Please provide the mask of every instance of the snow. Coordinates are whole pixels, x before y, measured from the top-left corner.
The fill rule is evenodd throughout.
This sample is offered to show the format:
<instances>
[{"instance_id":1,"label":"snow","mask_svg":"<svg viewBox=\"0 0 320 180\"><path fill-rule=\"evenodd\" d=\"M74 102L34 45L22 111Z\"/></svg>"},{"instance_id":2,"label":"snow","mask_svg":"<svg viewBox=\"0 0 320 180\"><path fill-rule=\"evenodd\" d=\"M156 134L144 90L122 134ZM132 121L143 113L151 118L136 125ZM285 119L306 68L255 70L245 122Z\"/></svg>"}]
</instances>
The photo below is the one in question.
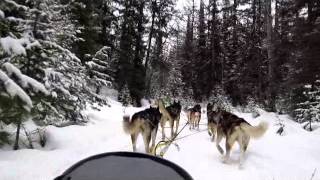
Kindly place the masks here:
<instances>
[{"instance_id":1,"label":"snow","mask_svg":"<svg viewBox=\"0 0 320 180\"><path fill-rule=\"evenodd\" d=\"M81 62L81 60L73 53L67 49L66 49L59 45L53 42L49 41L43 41L45 40L41 41L43 44L46 44L53 47L58 49L67 54L68 54L69 57L78 62Z\"/></svg>"},{"instance_id":2,"label":"snow","mask_svg":"<svg viewBox=\"0 0 320 180\"><path fill-rule=\"evenodd\" d=\"M14 6L18 9L20 9L20 8L24 10L25 11L29 9L27 6L24 6L16 3L15 1L11 0L3 0L6 2Z\"/></svg>"},{"instance_id":3,"label":"snow","mask_svg":"<svg viewBox=\"0 0 320 180\"><path fill-rule=\"evenodd\" d=\"M0 70L0 80L5 83L4 84L6 91L11 97L15 97L16 96L20 98L25 104L24 107L27 111L30 111L33 106L32 103L31 99L26 93L23 89L19 88L21 87L19 86L7 76L4 72Z\"/></svg>"},{"instance_id":4,"label":"snow","mask_svg":"<svg viewBox=\"0 0 320 180\"><path fill-rule=\"evenodd\" d=\"M24 38L19 39L15 39L9 36L8 36L4 38L0 38L0 44L3 48L6 53L11 54L22 55L26 55L26 51L23 45L28 43L28 39Z\"/></svg>"},{"instance_id":5,"label":"snow","mask_svg":"<svg viewBox=\"0 0 320 180\"><path fill-rule=\"evenodd\" d=\"M41 47L40 43L38 41L34 41L32 42L28 39L30 39L30 34L26 33L19 39L16 39L12 37L8 36L3 38L0 38L0 44L3 48L6 53L16 55L26 55L26 49L30 49L33 47ZM9 18L10 20L9 16L7 19ZM1 15L1 11L0 13ZM13 16L12 18L14 18Z\"/></svg>"},{"instance_id":6,"label":"snow","mask_svg":"<svg viewBox=\"0 0 320 180\"><path fill-rule=\"evenodd\" d=\"M3 66L9 76L13 76L11 75L13 74L17 77L21 84L23 88L25 88L29 87L33 89L35 93L36 92L41 92L46 95L48 95L50 94L44 86L43 84L32 78L22 74L20 70L16 67L10 63L7 62L3 64Z\"/></svg>"},{"instance_id":7,"label":"snow","mask_svg":"<svg viewBox=\"0 0 320 180\"><path fill-rule=\"evenodd\" d=\"M0 11L0 19L3 18L1 19L5 18L5 15L3 11L1 9Z\"/></svg>"},{"instance_id":8,"label":"snow","mask_svg":"<svg viewBox=\"0 0 320 180\"><path fill-rule=\"evenodd\" d=\"M90 61L86 63L90 68L95 68L99 70L106 70L106 67L98 64L93 61ZM104 62L101 62L106 64L104 65L108 65ZM99 59L94 59L97 60Z\"/></svg>"},{"instance_id":9,"label":"snow","mask_svg":"<svg viewBox=\"0 0 320 180\"><path fill-rule=\"evenodd\" d=\"M36 92L42 92L43 94L48 95L50 94L47 90L43 84L32 78L25 75L22 75L23 81L25 81L27 85L27 86L32 87L32 89Z\"/></svg>"},{"instance_id":10,"label":"snow","mask_svg":"<svg viewBox=\"0 0 320 180\"><path fill-rule=\"evenodd\" d=\"M33 41L35 42L29 43L27 44L26 49L31 49L33 47L41 47L41 43L40 45L39 41Z\"/></svg>"},{"instance_id":11,"label":"snow","mask_svg":"<svg viewBox=\"0 0 320 180\"><path fill-rule=\"evenodd\" d=\"M309 89L313 86L309 84L304 86L306 87L304 88L309 88Z\"/></svg>"},{"instance_id":12,"label":"snow","mask_svg":"<svg viewBox=\"0 0 320 180\"><path fill-rule=\"evenodd\" d=\"M62 75L63 77L63 74L62 73L58 72L51 68L47 68L45 69L44 70L46 79L47 78L49 78L53 80L54 81L55 81L61 78Z\"/></svg>"},{"instance_id":13,"label":"snow","mask_svg":"<svg viewBox=\"0 0 320 180\"><path fill-rule=\"evenodd\" d=\"M53 91L52 93L51 91L51 96L55 98L59 97L58 96L57 93Z\"/></svg>"},{"instance_id":14,"label":"snow","mask_svg":"<svg viewBox=\"0 0 320 180\"><path fill-rule=\"evenodd\" d=\"M9 76L15 75L18 79L22 79L22 74L20 70L16 67L10 63L7 62L2 65L3 67L6 71Z\"/></svg>"},{"instance_id":15,"label":"snow","mask_svg":"<svg viewBox=\"0 0 320 180\"><path fill-rule=\"evenodd\" d=\"M315 170L314 180L320 179L319 169L320 167L320 129L310 132L303 130L298 123L291 121L289 117L285 115L278 115L260 110L261 117L256 118L252 118L252 114L235 112L239 116L244 118L253 125L257 125L261 121L266 121L270 124L269 129L261 139L255 140L251 140L246 155L243 169L238 169L238 164L239 150L237 144L233 149L231 156L231 164L223 164L221 161L221 156L216 148L214 143L210 141L205 125L201 125L199 132L194 130L190 132L189 128L185 128L178 137L185 137L177 141L180 151L173 144L168 150L164 157L169 160L174 162L188 171L195 180L208 180L217 179L232 180L236 179L253 180L293 180L310 179ZM60 128L50 126L46 128L48 142L46 148L32 149L25 149L14 151L5 148L0 151L0 179L7 180L52 179L59 175L72 165L80 160L92 155L105 152L116 151L131 151L131 141L129 135L125 134L122 129L122 117L125 113L130 115L145 108L124 107L118 102L109 99L110 107L102 107L101 111L97 111L89 109L85 112L91 120L86 126L71 126ZM285 136L280 136L276 134L278 117L282 120L285 125ZM143 152L144 148L143 142L141 137L139 137L137 147L139 152ZM186 122L185 112L181 114L180 130ZM207 115L203 114L201 123L205 124ZM160 140L161 134L159 129L156 141Z\"/></svg>"}]
</instances>

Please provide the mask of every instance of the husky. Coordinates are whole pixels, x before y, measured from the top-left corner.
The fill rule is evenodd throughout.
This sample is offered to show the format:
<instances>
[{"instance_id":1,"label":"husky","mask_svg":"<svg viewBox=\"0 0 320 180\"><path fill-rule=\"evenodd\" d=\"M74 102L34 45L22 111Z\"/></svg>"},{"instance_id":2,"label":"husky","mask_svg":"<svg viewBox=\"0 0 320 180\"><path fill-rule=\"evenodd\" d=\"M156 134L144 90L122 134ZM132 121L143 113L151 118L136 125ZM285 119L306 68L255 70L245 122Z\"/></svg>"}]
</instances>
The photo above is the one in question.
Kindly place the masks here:
<instances>
[{"instance_id":1,"label":"husky","mask_svg":"<svg viewBox=\"0 0 320 180\"><path fill-rule=\"evenodd\" d=\"M180 119L180 115L182 107L179 100L177 103L176 101L171 105L167 107L165 107L163 102L160 98L158 101L158 106L162 115L160 122L160 123L162 130L162 140L165 140L165 132L164 127L167 121L169 121L171 130L171 138L173 138L174 134L176 134L177 133ZM176 127L174 132L174 122L176 122L175 127Z\"/></svg>"},{"instance_id":2,"label":"husky","mask_svg":"<svg viewBox=\"0 0 320 180\"><path fill-rule=\"evenodd\" d=\"M131 135L131 139L133 148L133 151L136 151L136 143L138 135L141 133L143 137L145 148L145 152L148 153L152 153L153 148L154 150L156 136L158 128L158 125L160 121L162 115L161 114L158 107L156 108L150 106L150 108L144 110L136 113L132 115L131 122L129 116L124 116L123 119L123 128L125 132L126 133ZM152 144L150 148L150 141L152 138Z\"/></svg>"},{"instance_id":3,"label":"husky","mask_svg":"<svg viewBox=\"0 0 320 180\"><path fill-rule=\"evenodd\" d=\"M208 133L210 137L211 135L211 141L214 141L217 128L217 124L218 122L214 109L213 111L214 105L210 103L208 103L207 106L207 116L208 124L207 122L208 129Z\"/></svg>"},{"instance_id":4,"label":"husky","mask_svg":"<svg viewBox=\"0 0 320 180\"><path fill-rule=\"evenodd\" d=\"M268 123L264 122L260 122L258 126L253 126L243 119L229 112L223 110L213 111L213 117L218 119L217 128L216 135L217 133L216 142L216 146L218 150L223 156L224 150L220 147L220 143L224 136L226 140L225 146L226 152L223 162L228 163L229 162L230 154L231 149L235 142L237 141L240 147L239 168L242 168L244 156L244 154L247 149L250 139L251 138L258 138L262 137L268 128Z\"/></svg>"},{"instance_id":5,"label":"husky","mask_svg":"<svg viewBox=\"0 0 320 180\"><path fill-rule=\"evenodd\" d=\"M198 104L194 106L194 107L187 110L187 115L189 124L189 128L190 130L193 129L197 128L199 131L199 123L201 119L201 106Z\"/></svg>"}]
</instances>

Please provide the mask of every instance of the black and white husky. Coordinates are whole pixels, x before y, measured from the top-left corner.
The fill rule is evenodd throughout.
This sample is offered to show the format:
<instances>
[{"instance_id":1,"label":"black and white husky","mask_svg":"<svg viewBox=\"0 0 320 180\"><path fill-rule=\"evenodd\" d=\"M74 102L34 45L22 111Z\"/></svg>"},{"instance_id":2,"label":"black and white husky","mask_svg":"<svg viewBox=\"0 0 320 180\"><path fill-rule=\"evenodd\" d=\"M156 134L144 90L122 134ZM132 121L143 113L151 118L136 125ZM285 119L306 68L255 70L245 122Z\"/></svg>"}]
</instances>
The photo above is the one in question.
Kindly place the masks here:
<instances>
[{"instance_id":1,"label":"black and white husky","mask_svg":"<svg viewBox=\"0 0 320 180\"><path fill-rule=\"evenodd\" d=\"M131 121L129 116L124 116L123 119L123 128L126 133L131 135L132 144L133 148L133 151L136 151L136 143L138 135L141 133L143 137L145 148L145 152L148 153L152 153L152 151L155 145L155 141L159 123L162 115L161 114L159 110L159 108L150 107L150 108L144 110L136 113L132 116ZM152 138L152 143L150 148L150 141Z\"/></svg>"}]
</instances>

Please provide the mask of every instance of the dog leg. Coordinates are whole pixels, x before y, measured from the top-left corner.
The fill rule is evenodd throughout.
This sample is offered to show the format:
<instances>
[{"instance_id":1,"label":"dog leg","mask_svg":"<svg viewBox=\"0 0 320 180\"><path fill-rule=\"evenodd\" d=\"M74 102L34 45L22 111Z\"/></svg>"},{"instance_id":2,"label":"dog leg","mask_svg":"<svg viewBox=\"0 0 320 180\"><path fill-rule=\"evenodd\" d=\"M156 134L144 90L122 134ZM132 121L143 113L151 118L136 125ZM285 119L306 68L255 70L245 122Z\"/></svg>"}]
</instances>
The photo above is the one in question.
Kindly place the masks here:
<instances>
[{"instance_id":1,"label":"dog leg","mask_svg":"<svg viewBox=\"0 0 320 180\"><path fill-rule=\"evenodd\" d=\"M211 138L212 136L212 134L210 129L210 125L208 124L207 123L208 129L208 133Z\"/></svg>"},{"instance_id":2,"label":"dog leg","mask_svg":"<svg viewBox=\"0 0 320 180\"><path fill-rule=\"evenodd\" d=\"M220 143L223 137L221 133L223 132L218 133L220 132L217 133L216 146L219 152L223 155L224 153L223 149L221 148Z\"/></svg>"},{"instance_id":3,"label":"dog leg","mask_svg":"<svg viewBox=\"0 0 320 180\"><path fill-rule=\"evenodd\" d=\"M239 137L240 143L239 141L240 150L239 165L239 169L242 169L243 168L243 164L244 160L245 152L247 149L250 138L250 136L244 134L240 139Z\"/></svg>"},{"instance_id":4,"label":"dog leg","mask_svg":"<svg viewBox=\"0 0 320 180\"><path fill-rule=\"evenodd\" d=\"M243 141L244 149L244 153L246 151L250 140L250 136L246 135L246 137L245 135Z\"/></svg>"},{"instance_id":5,"label":"dog leg","mask_svg":"<svg viewBox=\"0 0 320 180\"><path fill-rule=\"evenodd\" d=\"M191 130L191 123L192 125L190 114L191 116L190 112L187 112L187 118L189 125L189 130Z\"/></svg>"},{"instance_id":6,"label":"dog leg","mask_svg":"<svg viewBox=\"0 0 320 180\"><path fill-rule=\"evenodd\" d=\"M213 127L209 127L211 128L211 132L212 136L211 141L214 142L216 132L214 131L216 131Z\"/></svg>"},{"instance_id":7,"label":"dog leg","mask_svg":"<svg viewBox=\"0 0 320 180\"><path fill-rule=\"evenodd\" d=\"M145 151L146 153L150 153L150 146L149 148L151 137L151 132L149 131L145 131L143 134L143 138L145 147Z\"/></svg>"},{"instance_id":8,"label":"dog leg","mask_svg":"<svg viewBox=\"0 0 320 180\"><path fill-rule=\"evenodd\" d=\"M195 129L195 120L193 116L191 119L192 124L192 128L190 129Z\"/></svg>"},{"instance_id":9,"label":"dog leg","mask_svg":"<svg viewBox=\"0 0 320 180\"><path fill-rule=\"evenodd\" d=\"M173 127L174 125L174 120L172 119L170 119L170 123L171 133L171 140L174 136L173 128L175 127Z\"/></svg>"},{"instance_id":10,"label":"dog leg","mask_svg":"<svg viewBox=\"0 0 320 180\"><path fill-rule=\"evenodd\" d=\"M197 130L198 130L198 117L196 117L195 120L195 125L194 129Z\"/></svg>"},{"instance_id":11,"label":"dog leg","mask_svg":"<svg viewBox=\"0 0 320 180\"><path fill-rule=\"evenodd\" d=\"M239 167L237 168L241 169L243 165L244 151L245 151L244 148L245 138L245 134L244 136L243 134L239 136L237 142L238 140L238 142L240 149L239 163Z\"/></svg>"},{"instance_id":12,"label":"dog leg","mask_svg":"<svg viewBox=\"0 0 320 180\"><path fill-rule=\"evenodd\" d=\"M151 154L153 152L155 145L155 141L157 133L157 131L158 127L154 129L151 134L152 142L152 144L150 150Z\"/></svg>"},{"instance_id":13,"label":"dog leg","mask_svg":"<svg viewBox=\"0 0 320 180\"><path fill-rule=\"evenodd\" d=\"M240 146L240 151L239 164L239 169L242 169L243 167L244 154L245 152L243 145L241 148Z\"/></svg>"},{"instance_id":14,"label":"dog leg","mask_svg":"<svg viewBox=\"0 0 320 180\"><path fill-rule=\"evenodd\" d=\"M135 151L136 153L136 142L138 134L139 133L133 133L132 135L131 133L131 139L134 153Z\"/></svg>"},{"instance_id":15,"label":"dog leg","mask_svg":"<svg viewBox=\"0 0 320 180\"><path fill-rule=\"evenodd\" d=\"M228 141L228 138L226 141L226 146L225 144L226 148L226 154L224 158L223 163L227 163L226 164L229 162L230 155L231 145Z\"/></svg>"},{"instance_id":16,"label":"dog leg","mask_svg":"<svg viewBox=\"0 0 320 180\"><path fill-rule=\"evenodd\" d=\"M189 130L193 129L192 128L192 120L190 119L188 119L189 125Z\"/></svg>"},{"instance_id":17,"label":"dog leg","mask_svg":"<svg viewBox=\"0 0 320 180\"><path fill-rule=\"evenodd\" d=\"M165 140L165 127L164 129L165 123L165 119L161 119L161 121L159 122L161 122L162 136L162 140Z\"/></svg>"},{"instance_id":18,"label":"dog leg","mask_svg":"<svg viewBox=\"0 0 320 180\"><path fill-rule=\"evenodd\" d=\"M199 132L199 129L200 117L198 117L197 122L197 129Z\"/></svg>"},{"instance_id":19,"label":"dog leg","mask_svg":"<svg viewBox=\"0 0 320 180\"><path fill-rule=\"evenodd\" d=\"M179 115L176 120L176 125L175 136L178 132L179 124L180 119L180 115Z\"/></svg>"},{"instance_id":20,"label":"dog leg","mask_svg":"<svg viewBox=\"0 0 320 180\"><path fill-rule=\"evenodd\" d=\"M232 135L226 137L226 153L224 161L224 163L228 163L230 158L230 154L232 147L236 140L236 136L237 138L236 134L232 134Z\"/></svg>"},{"instance_id":21,"label":"dog leg","mask_svg":"<svg viewBox=\"0 0 320 180\"><path fill-rule=\"evenodd\" d=\"M207 124L208 130L208 135L212 138L213 133L212 132L212 128L210 123Z\"/></svg>"}]
</instances>

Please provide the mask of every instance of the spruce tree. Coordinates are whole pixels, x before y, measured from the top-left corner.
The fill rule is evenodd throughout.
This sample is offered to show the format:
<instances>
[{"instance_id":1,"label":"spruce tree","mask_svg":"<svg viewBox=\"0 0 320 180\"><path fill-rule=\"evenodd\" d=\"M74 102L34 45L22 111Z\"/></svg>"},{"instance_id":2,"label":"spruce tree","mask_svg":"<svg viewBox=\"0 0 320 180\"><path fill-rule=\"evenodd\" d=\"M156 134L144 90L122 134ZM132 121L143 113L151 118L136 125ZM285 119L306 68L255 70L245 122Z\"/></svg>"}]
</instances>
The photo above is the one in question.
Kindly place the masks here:
<instances>
[{"instance_id":1,"label":"spruce tree","mask_svg":"<svg viewBox=\"0 0 320 180\"><path fill-rule=\"evenodd\" d=\"M303 92L302 90L303 97L300 102L298 102L296 107L294 111L294 115L296 119L299 123L305 123L304 128L310 131L312 131L313 130L312 125L313 122L319 122L320 120L320 80L316 80L313 84L308 84L303 87Z\"/></svg>"}]
</instances>

